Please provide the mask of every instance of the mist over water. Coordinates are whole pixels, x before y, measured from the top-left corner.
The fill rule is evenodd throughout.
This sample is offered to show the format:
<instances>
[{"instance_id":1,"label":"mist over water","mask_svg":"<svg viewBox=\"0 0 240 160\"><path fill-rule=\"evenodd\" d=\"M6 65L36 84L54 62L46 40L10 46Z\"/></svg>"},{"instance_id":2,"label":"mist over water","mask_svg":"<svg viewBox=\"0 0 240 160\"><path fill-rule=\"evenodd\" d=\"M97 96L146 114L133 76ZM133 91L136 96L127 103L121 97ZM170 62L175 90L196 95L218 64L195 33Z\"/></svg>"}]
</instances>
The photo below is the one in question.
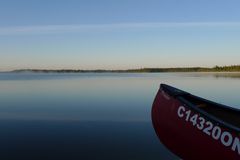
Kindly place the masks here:
<instances>
[{"instance_id":1,"label":"mist over water","mask_svg":"<svg viewBox=\"0 0 240 160\"><path fill-rule=\"evenodd\" d=\"M131 73L77 73L73 74L55 73L0 73L0 125L1 129L0 136L0 158L3 159L132 159L179 159L166 149L159 141L155 133L151 123L151 105L159 87L160 83L166 83L204 98L240 109L240 98L239 94L240 86L240 73Z\"/></svg>"}]
</instances>

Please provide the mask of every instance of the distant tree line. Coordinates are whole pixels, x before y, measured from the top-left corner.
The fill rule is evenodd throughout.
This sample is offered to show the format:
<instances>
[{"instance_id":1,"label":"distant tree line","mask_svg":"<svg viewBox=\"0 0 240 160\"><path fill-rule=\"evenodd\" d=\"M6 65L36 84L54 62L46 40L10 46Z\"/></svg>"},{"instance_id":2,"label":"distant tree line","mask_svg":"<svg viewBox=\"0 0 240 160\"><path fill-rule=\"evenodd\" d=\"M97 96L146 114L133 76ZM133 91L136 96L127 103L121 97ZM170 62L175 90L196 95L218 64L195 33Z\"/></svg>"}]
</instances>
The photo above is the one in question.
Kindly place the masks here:
<instances>
[{"instance_id":1,"label":"distant tree line","mask_svg":"<svg viewBox=\"0 0 240 160\"><path fill-rule=\"evenodd\" d=\"M234 72L235 71L240 71L240 65L234 65L230 66L216 66L212 69L215 71L219 71L217 72L221 71L219 72L228 71Z\"/></svg>"},{"instance_id":2,"label":"distant tree line","mask_svg":"<svg viewBox=\"0 0 240 160\"><path fill-rule=\"evenodd\" d=\"M229 66L216 66L211 68L201 67L192 67L174 68L145 68L137 69L119 70L100 70L102 69L96 70L80 70L64 69L56 70L38 69L27 69L15 70L12 72L25 72L44 73L91 73L89 72L98 73L110 72L121 73L141 73L168 72L240 72L240 65L233 65Z\"/></svg>"},{"instance_id":3,"label":"distant tree line","mask_svg":"<svg viewBox=\"0 0 240 160\"><path fill-rule=\"evenodd\" d=\"M232 65L230 66L216 66L212 68L200 67L191 67L175 68L147 68L132 70L127 70L130 72L233 72L237 71L236 72L240 71L240 65Z\"/></svg>"}]
</instances>

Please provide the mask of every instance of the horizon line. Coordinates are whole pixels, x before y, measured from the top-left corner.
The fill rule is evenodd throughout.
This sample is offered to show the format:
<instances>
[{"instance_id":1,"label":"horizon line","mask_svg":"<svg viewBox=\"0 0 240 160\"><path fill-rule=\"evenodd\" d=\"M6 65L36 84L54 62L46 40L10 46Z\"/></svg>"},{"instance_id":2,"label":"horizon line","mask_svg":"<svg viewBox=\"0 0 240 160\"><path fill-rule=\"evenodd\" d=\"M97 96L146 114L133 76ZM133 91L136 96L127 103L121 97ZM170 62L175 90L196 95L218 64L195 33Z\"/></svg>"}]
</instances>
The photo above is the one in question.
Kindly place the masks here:
<instances>
[{"instance_id":1,"label":"horizon line","mask_svg":"<svg viewBox=\"0 0 240 160\"><path fill-rule=\"evenodd\" d=\"M189 66L173 67L142 67L136 68L120 69L105 69L101 68L95 69L83 69L65 68L51 69L41 68L43 69L37 68L39 69L34 68L30 69L30 68L15 69L3 70L0 69L0 72L8 72L19 71L23 70L21 71L27 70L25 71L31 70L42 71L46 70L47 71L52 71L50 70L55 71L65 70L78 71L98 71L96 70L102 71L100 70L105 71L122 71L133 70L150 69L173 69L190 68L196 68L211 69L217 67L225 67L240 66L240 64L235 64L231 65L221 65L205 66Z\"/></svg>"},{"instance_id":2,"label":"horizon line","mask_svg":"<svg viewBox=\"0 0 240 160\"><path fill-rule=\"evenodd\" d=\"M36 25L18 26L0 27L0 35L12 35L33 34L42 34L42 33L46 34L57 33L69 33L67 32L74 33L78 32L99 31L105 31L103 32L122 29L142 29L161 28L188 27L240 27L240 22L147 22L143 23L139 22L140 23L134 22L136 23L117 23L95 24L82 24L60 25Z\"/></svg>"}]
</instances>

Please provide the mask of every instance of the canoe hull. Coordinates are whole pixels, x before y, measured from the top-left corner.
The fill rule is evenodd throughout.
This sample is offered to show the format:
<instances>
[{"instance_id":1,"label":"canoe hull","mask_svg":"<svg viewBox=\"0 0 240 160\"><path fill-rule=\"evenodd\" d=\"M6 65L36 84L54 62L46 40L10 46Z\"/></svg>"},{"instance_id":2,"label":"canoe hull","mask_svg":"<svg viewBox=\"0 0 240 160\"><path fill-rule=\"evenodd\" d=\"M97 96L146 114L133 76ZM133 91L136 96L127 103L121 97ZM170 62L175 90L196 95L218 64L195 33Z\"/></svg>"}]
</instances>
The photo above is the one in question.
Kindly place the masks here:
<instances>
[{"instance_id":1,"label":"canoe hull","mask_svg":"<svg viewBox=\"0 0 240 160\"><path fill-rule=\"evenodd\" d=\"M162 89L160 88L154 101L152 108L152 122L157 135L162 143L171 151L183 159L187 160L218 159L233 159L237 160L240 159L240 145L239 141L238 134L228 129L223 126L219 126L217 123L212 121L205 116L197 112L190 107L173 97L168 94Z\"/></svg>"}]
</instances>

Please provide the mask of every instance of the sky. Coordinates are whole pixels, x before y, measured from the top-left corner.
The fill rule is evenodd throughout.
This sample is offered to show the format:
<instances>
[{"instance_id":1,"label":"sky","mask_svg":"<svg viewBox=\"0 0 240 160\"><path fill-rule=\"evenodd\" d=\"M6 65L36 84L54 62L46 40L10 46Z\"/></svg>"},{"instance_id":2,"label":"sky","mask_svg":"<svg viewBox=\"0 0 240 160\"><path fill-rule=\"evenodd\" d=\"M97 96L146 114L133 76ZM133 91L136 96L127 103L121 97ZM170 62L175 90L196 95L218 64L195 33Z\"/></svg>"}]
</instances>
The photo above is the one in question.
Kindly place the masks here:
<instances>
[{"instance_id":1,"label":"sky","mask_svg":"<svg viewBox=\"0 0 240 160\"><path fill-rule=\"evenodd\" d=\"M217 65L233 65L240 64L240 12L239 8L240 4L240 0L130 0L24 0L2 0L0 3L0 71L31 68L38 69L126 69L152 67L191 67L195 66L210 67Z\"/></svg>"}]
</instances>

